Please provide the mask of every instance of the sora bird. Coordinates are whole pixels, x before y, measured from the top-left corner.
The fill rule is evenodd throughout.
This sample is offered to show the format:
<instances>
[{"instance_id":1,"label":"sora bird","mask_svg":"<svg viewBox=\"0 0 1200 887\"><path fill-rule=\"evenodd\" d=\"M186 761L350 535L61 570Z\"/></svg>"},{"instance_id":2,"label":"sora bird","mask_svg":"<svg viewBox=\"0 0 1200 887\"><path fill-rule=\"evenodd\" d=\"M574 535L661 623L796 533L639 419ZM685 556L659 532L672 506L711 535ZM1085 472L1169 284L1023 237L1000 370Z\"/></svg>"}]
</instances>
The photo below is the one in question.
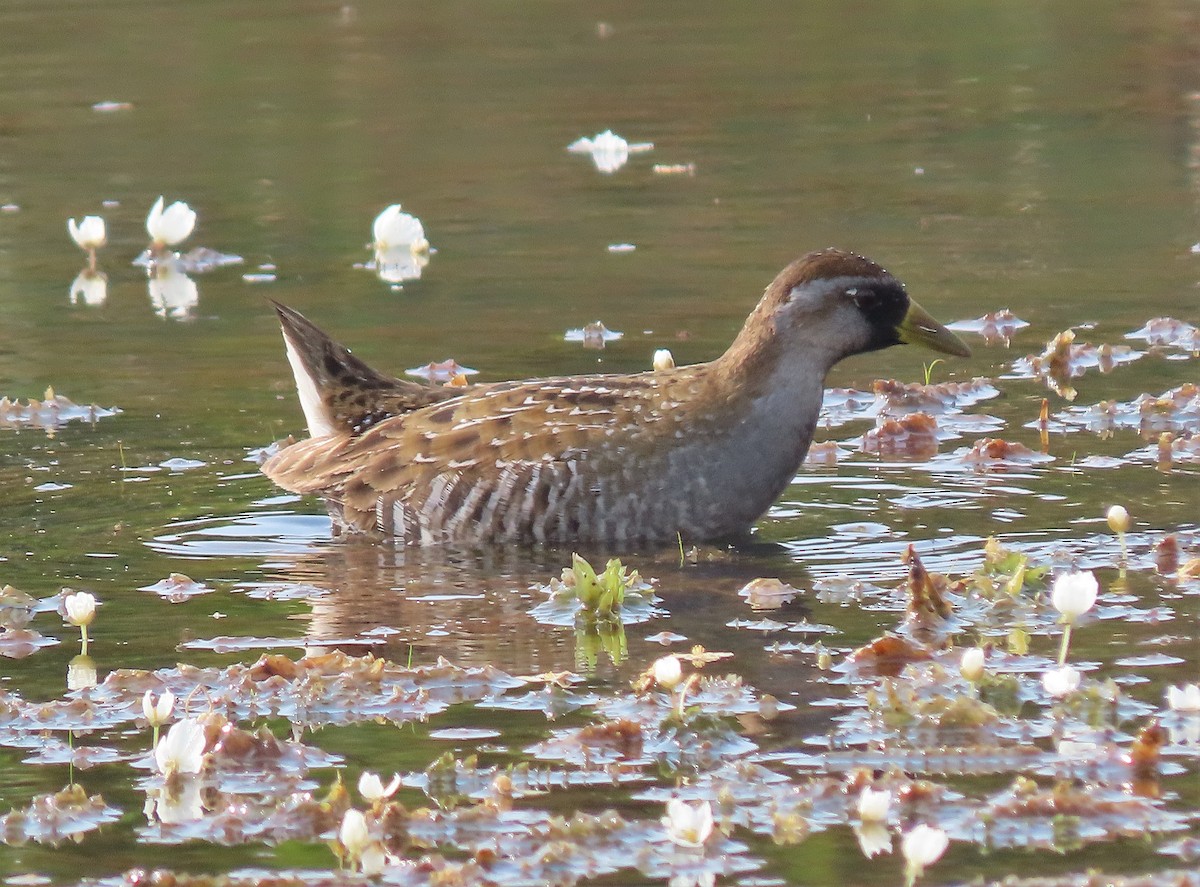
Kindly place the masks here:
<instances>
[{"instance_id":1,"label":"sora bird","mask_svg":"<svg viewBox=\"0 0 1200 887\"><path fill-rule=\"evenodd\" d=\"M291 308L275 304L311 438L282 448L263 463L262 471L287 491L324 497L336 532L390 537L404 544L520 542L619 544L711 540L744 534L790 483L808 450L818 418L826 373L842 358L907 342L966 357L970 350L909 297L902 283L868 258L829 248L793 261L774 278L727 352L710 362L645 373L571 376L473 385L467 388L435 387L378 374Z\"/></svg>"}]
</instances>

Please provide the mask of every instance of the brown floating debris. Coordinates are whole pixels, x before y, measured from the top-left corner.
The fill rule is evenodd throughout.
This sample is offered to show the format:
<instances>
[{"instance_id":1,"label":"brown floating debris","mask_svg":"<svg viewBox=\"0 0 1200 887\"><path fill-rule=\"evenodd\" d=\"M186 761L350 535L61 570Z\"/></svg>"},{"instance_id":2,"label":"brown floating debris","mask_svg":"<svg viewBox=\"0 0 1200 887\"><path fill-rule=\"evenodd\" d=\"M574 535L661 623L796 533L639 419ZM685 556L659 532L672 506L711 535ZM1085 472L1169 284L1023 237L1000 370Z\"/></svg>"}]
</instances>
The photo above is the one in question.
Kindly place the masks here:
<instances>
[{"instance_id":1,"label":"brown floating debris","mask_svg":"<svg viewBox=\"0 0 1200 887\"><path fill-rule=\"evenodd\" d=\"M876 427L863 435L860 446L863 452L875 454L884 457L895 457L919 459L926 459L936 455L938 448L938 424L934 417L926 413L911 413L896 419L880 418Z\"/></svg>"},{"instance_id":2,"label":"brown floating debris","mask_svg":"<svg viewBox=\"0 0 1200 887\"><path fill-rule=\"evenodd\" d=\"M1029 323L1019 318L1007 307L984 315L974 320L960 321L948 324L947 328L955 331L972 332L981 335L988 345L1002 341L1006 347L1009 346L1012 336L1019 330L1029 326Z\"/></svg>"}]
</instances>

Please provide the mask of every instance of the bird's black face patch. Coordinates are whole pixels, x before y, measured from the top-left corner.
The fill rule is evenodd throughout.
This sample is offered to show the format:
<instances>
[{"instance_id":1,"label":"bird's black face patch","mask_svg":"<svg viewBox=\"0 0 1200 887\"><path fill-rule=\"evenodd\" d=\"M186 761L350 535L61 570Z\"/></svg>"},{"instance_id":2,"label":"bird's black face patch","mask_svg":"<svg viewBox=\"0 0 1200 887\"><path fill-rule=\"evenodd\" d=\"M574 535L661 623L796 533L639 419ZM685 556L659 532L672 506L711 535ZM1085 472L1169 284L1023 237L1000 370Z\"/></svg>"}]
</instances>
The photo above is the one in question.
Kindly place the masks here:
<instances>
[{"instance_id":1,"label":"bird's black face patch","mask_svg":"<svg viewBox=\"0 0 1200 887\"><path fill-rule=\"evenodd\" d=\"M851 301L867 321L871 335L863 351L873 351L901 343L898 327L909 310L909 299L903 285L892 277L881 279L863 279L848 286L845 291L845 297Z\"/></svg>"}]
</instances>

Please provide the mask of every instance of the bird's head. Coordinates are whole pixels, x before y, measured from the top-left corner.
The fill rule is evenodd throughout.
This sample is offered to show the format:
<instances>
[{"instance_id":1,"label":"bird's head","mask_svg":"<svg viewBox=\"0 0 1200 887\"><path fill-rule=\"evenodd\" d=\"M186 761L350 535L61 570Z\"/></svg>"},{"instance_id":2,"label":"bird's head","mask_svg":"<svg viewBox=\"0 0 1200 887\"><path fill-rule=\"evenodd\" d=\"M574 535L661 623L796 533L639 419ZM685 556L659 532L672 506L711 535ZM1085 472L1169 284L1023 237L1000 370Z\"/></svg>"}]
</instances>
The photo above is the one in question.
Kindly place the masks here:
<instances>
[{"instance_id":1,"label":"bird's head","mask_svg":"<svg viewBox=\"0 0 1200 887\"><path fill-rule=\"evenodd\" d=\"M834 360L899 344L914 344L951 355L970 356L969 348L909 297L903 284L880 266L865 257L837 249L827 249L801 257L783 269L769 287L757 313L765 311L775 334L786 348L820 349Z\"/></svg>"}]
</instances>

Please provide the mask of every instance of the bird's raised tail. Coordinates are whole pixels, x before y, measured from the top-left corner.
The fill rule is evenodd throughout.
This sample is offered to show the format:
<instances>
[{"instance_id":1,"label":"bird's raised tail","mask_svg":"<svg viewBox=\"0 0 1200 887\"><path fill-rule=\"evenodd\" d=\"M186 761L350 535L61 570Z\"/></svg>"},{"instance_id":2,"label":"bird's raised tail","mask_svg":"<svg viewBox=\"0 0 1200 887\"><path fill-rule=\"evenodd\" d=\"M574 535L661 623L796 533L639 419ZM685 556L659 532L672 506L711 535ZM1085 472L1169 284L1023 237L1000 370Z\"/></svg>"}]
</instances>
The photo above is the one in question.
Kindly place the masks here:
<instances>
[{"instance_id":1,"label":"bird's raised tail","mask_svg":"<svg viewBox=\"0 0 1200 887\"><path fill-rule=\"evenodd\" d=\"M460 395L464 389L440 388L387 376L374 370L292 308L271 300L280 319L288 360L294 375L298 393L310 435L320 437L336 434L355 434L382 420Z\"/></svg>"}]
</instances>

